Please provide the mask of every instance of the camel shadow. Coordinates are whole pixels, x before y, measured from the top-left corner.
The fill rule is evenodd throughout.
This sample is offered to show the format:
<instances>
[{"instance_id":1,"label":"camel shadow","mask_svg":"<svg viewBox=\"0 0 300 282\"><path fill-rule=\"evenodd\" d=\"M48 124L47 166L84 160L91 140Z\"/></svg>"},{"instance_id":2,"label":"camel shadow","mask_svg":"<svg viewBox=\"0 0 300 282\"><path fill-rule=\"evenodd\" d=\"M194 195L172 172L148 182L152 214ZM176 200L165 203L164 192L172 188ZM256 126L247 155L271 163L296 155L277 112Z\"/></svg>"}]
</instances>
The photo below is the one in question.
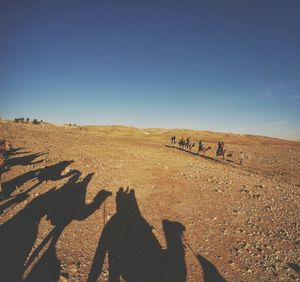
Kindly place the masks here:
<instances>
[{"instance_id":1,"label":"camel shadow","mask_svg":"<svg viewBox=\"0 0 300 282\"><path fill-rule=\"evenodd\" d=\"M0 230L0 237L1 251L0 256L1 272L1 276L5 277L6 281L21 281L25 263L27 258L36 239L38 230L38 225L40 220L46 213L46 204L51 194L55 191L53 189L35 198L21 211L8 221L1 225Z\"/></svg>"},{"instance_id":2,"label":"camel shadow","mask_svg":"<svg viewBox=\"0 0 300 282\"><path fill-rule=\"evenodd\" d=\"M11 281L58 281L60 276L61 266L60 262L56 255L56 243L67 225L73 220L83 220L92 214L95 210L99 208L103 202L111 193L103 190L98 193L90 204L85 203L87 187L93 175L91 173L81 180L81 173L78 172L71 176L66 184L58 189L54 188L43 194L35 198L21 211L11 219L4 223L0 228L0 236L1 248L0 261L2 269L1 275ZM54 227L34 251L31 255L30 253L37 238L38 226L41 219L45 215ZM46 251L41 256L41 251L48 244ZM32 265L33 261L39 258L36 264ZM23 277L26 271L29 272L26 278Z\"/></svg>"},{"instance_id":3,"label":"camel shadow","mask_svg":"<svg viewBox=\"0 0 300 282\"><path fill-rule=\"evenodd\" d=\"M22 147L18 147L16 148L12 148L9 150L5 151L2 153L5 159L10 158L8 157L18 155L26 153L31 153L29 152L18 152L26 148Z\"/></svg>"},{"instance_id":4,"label":"camel shadow","mask_svg":"<svg viewBox=\"0 0 300 282\"><path fill-rule=\"evenodd\" d=\"M74 220L81 221L89 217L94 211L100 207L107 197L112 193L104 190L99 191L92 203L86 205L85 200L88 184L91 180L93 173L88 174L81 182L80 179L81 173L77 173L70 178L67 184L54 192L52 201L53 203L53 208L49 209L47 214L47 218L54 227L35 250L31 255L25 265L27 269L46 245L50 242L48 249L43 254L38 262L34 266L24 281L58 281L60 276L60 263L56 255L56 245L65 228Z\"/></svg>"},{"instance_id":5,"label":"camel shadow","mask_svg":"<svg viewBox=\"0 0 300 282\"><path fill-rule=\"evenodd\" d=\"M182 282L186 280L187 274L185 260L185 252L182 240L182 236L185 228L180 222L173 222L166 220L162 222L167 244L167 249L163 249L159 242L152 231L152 227L143 217L139 209L134 190L120 188L116 196L116 212L105 226L101 235L88 279L89 282L97 280L102 270L106 254L108 254L109 272L109 281L120 281L121 277L127 281L147 281L167 281Z\"/></svg>"},{"instance_id":6,"label":"camel shadow","mask_svg":"<svg viewBox=\"0 0 300 282\"><path fill-rule=\"evenodd\" d=\"M204 154L204 155L199 154L199 152L193 152L189 150L187 150L183 148L177 147L175 146L165 145L165 147L170 148L177 149L177 150L185 152L195 156L198 156L210 161L217 163L225 163L223 162L218 159L216 159L212 157L210 157ZM239 163L232 161L234 160L227 159L225 160L223 160L230 163L239 164Z\"/></svg>"},{"instance_id":7,"label":"camel shadow","mask_svg":"<svg viewBox=\"0 0 300 282\"><path fill-rule=\"evenodd\" d=\"M13 166L20 165L24 166L28 165L32 165L37 164L43 162L43 160L33 161L36 159L42 156L46 155L46 153L34 153L32 154L18 157L10 158L6 161L6 165L8 168L12 168Z\"/></svg>"},{"instance_id":8,"label":"camel shadow","mask_svg":"<svg viewBox=\"0 0 300 282\"><path fill-rule=\"evenodd\" d=\"M179 151L183 151L196 156L202 156L197 153L183 148L177 147L174 145L175 146L165 145L165 147L169 148L173 148L179 150Z\"/></svg>"},{"instance_id":9,"label":"camel shadow","mask_svg":"<svg viewBox=\"0 0 300 282\"><path fill-rule=\"evenodd\" d=\"M193 152L189 150L184 149L179 147L167 145L164 146L168 148L173 148L178 150L181 151L188 153L192 155L201 157L208 160L215 162L220 163L220 160L218 160L214 158L204 155L202 155L197 152Z\"/></svg>"},{"instance_id":10,"label":"camel shadow","mask_svg":"<svg viewBox=\"0 0 300 282\"><path fill-rule=\"evenodd\" d=\"M0 214L13 205L17 204L23 201L28 198L30 192L44 182L50 181L55 181L63 179L72 175L78 172L77 170L71 170L64 174L62 174L69 165L75 161L71 160L69 161L62 161L56 164L39 169L33 170L25 173L16 177L9 181L2 183L2 188L3 198L6 199L11 198L4 203L0 205ZM38 181L30 188L25 191L11 197L11 194L17 189L23 185L27 182L33 180Z\"/></svg>"}]
</instances>

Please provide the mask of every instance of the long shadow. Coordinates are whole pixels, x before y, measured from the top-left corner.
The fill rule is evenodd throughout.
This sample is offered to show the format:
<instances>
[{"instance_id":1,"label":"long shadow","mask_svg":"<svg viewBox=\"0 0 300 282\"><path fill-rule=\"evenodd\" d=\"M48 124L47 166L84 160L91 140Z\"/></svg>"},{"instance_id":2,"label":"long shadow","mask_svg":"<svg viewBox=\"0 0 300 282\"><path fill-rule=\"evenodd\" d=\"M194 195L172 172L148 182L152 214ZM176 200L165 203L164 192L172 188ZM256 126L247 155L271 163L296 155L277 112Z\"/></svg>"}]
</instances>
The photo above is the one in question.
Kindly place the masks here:
<instances>
[{"instance_id":1,"label":"long shadow","mask_svg":"<svg viewBox=\"0 0 300 282\"><path fill-rule=\"evenodd\" d=\"M43 162L43 160L33 161L36 159L42 156L46 155L46 153L35 153L28 155L24 156L11 158L7 160L5 165L10 168L17 165L21 165L23 166L37 164Z\"/></svg>"},{"instance_id":2,"label":"long shadow","mask_svg":"<svg viewBox=\"0 0 300 282\"><path fill-rule=\"evenodd\" d=\"M34 243L36 239L38 230L38 225L40 220L46 213L46 207L51 194L55 192L53 189L35 198L21 211L11 219L0 226L0 242L1 250L0 254L1 276L5 281L22 281L22 276L24 269L24 265Z\"/></svg>"},{"instance_id":3,"label":"long shadow","mask_svg":"<svg viewBox=\"0 0 300 282\"><path fill-rule=\"evenodd\" d=\"M288 266L292 268L295 272L300 273L300 266L294 263L288 263Z\"/></svg>"},{"instance_id":4,"label":"long shadow","mask_svg":"<svg viewBox=\"0 0 300 282\"><path fill-rule=\"evenodd\" d=\"M58 281L59 279L61 269L59 260L56 255L56 243L66 227L71 221L76 220L80 221L85 219L90 216L93 212L101 206L101 205L111 193L104 190L99 191L92 203L86 205L85 200L87 187L93 175L92 173L87 175L82 181L79 181L81 175L80 171L70 178L66 184L52 194L51 205L53 205L47 209L47 218L54 227L30 256L25 265L26 270L38 256L46 245L50 243L48 247L39 260L34 266L24 281Z\"/></svg>"},{"instance_id":5,"label":"long shadow","mask_svg":"<svg viewBox=\"0 0 300 282\"><path fill-rule=\"evenodd\" d=\"M198 153L190 151L191 150L187 150L179 147L167 145L164 146L168 148L173 148L178 150L186 152L193 155L200 156L202 156L198 154Z\"/></svg>"},{"instance_id":6,"label":"long shadow","mask_svg":"<svg viewBox=\"0 0 300 282\"><path fill-rule=\"evenodd\" d=\"M218 159L216 159L212 157L210 157L206 155L202 155L196 152L193 152L189 150L183 149L179 147L167 145L164 146L168 148L173 148L179 150L179 151L183 151L190 154L201 157L208 160L218 163L225 163L223 162ZM230 163L239 164L239 163L229 159L226 159L225 161Z\"/></svg>"},{"instance_id":7,"label":"long shadow","mask_svg":"<svg viewBox=\"0 0 300 282\"><path fill-rule=\"evenodd\" d=\"M185 228L180 222L163 221L163 228L167 243L167 249L163 249L159 242L153 233L152 228L143 217L140 211L135 197L134 190L120 188L116 196L116 201L117 211L105 226L101 235L88 279L89 282L97 280L102 270L106 254L108 254L109 270L109 281L113 282L120 281L121 277L127 281L131 281L135 282L142 281L148 282L157 281L167 281L182 282L186 280L185 250L182 241L182 236Z\"/></svg>"},{"instance_id":8,"label":"long shadow","mask_svg":"<svg viewBox=\"0 0 300 282\"><path fill-rule=\"evenodd\" d=\"M15 150L9 154L12 156L19 155L28 154L31 152L29 151L22 151L18 152L18 151L23 149L25 148L21 148L17 150L16 149L12 149Z\"/></svg>"},{"instance_id":9,"label":"long shadow","mask_svg":"<svg viewBox=\"0 0 300 282\"><path fill-rule=\"evenodd\" d=\"M184 149L174 146L166 145L164 146L168 148L173 148L179 150L193 155L198 156L203 158L214 162L221 163L221 161L211 157L204 155L204 156L196 152L194 152Z\"/></svg>"},{"instance_id":10,"label":"long shadow","mask_svg":"<svg viewBox=\"0 0 300 282\"><path fill-rule=\"evenodd\" d=\"M73 220L83 220L98 208L109 194L108 192L104 191L99 192L92 203L85 205L85 197L87 186L92 177L92 173L85 177L82 181L77 181L82 173L78 172L73 175L66 184L59 189L54 188L43 194L35 198L22 210L11 219L4 223L0 228L0 244L1 250L0 254L1 276L6 281L23 281L22 277L34 258L38 256L43 247L47 242L51 241L49 247L26 278L25 281L58 281L60 270L60 263L56 256L56 250L55 245L60 235L68 224ZM37 238L38 230L38 226L41 219L45 214L54 226L53 229L29 258L27 259Z\"/></svg>"},{"instance_id":11,"label":"long shadow","mask_svg":"<svg viewBox=\"0 0 300 282\"><path fill-rule=\"evenodd\" d=\"M16 148L11 148L10 150L6 151L5 151L2 153L5 159L6 159L11 156L20 154L29 153L31 152L18 152L21 150L26 149L23 147L18 147Z\"/></svg>"},{"instance_id":12,"label":"long shadow","mask_svg":"<svg viewBox=\"0 0 300 282\"><path fill-rule=\"evenodd\" d=\"M200 255L197 255L197 259L199 263L203 270L204 274L204 282L226 282L226 281L223 277L218 271L216 267L209 261L207 259Z\"/></svg>"},{"instance_id":13,"label":"long shadow","mask_svg":"<svg viewBox=\"0 0 300 282\"><path fill-rule=\"evenodd\" d=\"M25 173L16 177L9 181L2 183L2 188L3 198L9 198L12 193L18 188L25 184L27 182L31 180L38 180L32 187L27 190L12 197L11 199L0 205L0 215L6 209L13 205L17 204L28 198L29 192L36 188L45 181L46 182L50 180L52 181L56 181L70 176L78 172L75 170L71 170L63 175L62 174L65 169L72 163L75 161L71 160L67 161L62 161L56 164L39 169L33 170Z\"/></svg>"}]
</instances>

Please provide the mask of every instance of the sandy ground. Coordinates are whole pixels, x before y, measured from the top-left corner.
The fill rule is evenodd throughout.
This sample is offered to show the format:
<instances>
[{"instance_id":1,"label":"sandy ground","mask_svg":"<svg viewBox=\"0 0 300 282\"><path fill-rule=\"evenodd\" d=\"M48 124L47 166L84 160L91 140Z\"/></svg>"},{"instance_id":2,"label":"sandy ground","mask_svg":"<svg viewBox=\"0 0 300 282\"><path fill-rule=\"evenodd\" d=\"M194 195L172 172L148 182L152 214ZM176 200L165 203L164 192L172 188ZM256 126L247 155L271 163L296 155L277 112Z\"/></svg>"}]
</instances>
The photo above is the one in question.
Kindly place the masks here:
<instances>
[{"instance_id":1,"label":"sandy ground","mask_svg":"<svg viewBox=\"0 0 300 282\"><path fill-rule=\"evenodd\" d=\"M0 201L1 223L1 281L88 281L107 281L111 274L111 281L149 281L300 281L299 271L300 265L300 143L262 137L215 133L204 131L146 129L142 130L125 127L89 127L19 124L0 121L0 139L9 139L15 148L14 154L9 157L3 177L3 190L6 198ZM189 137L195 142L201 139L213 149L207 152L207 158L169 146L172 135ZM224 161L215 158L216 143L223 139L227 150L233 156ZM238 154L242 149L246 156L243 166L238 165ZM128 187L134 191L121 191L119 187Z\"/></svg>"}]
</instances>

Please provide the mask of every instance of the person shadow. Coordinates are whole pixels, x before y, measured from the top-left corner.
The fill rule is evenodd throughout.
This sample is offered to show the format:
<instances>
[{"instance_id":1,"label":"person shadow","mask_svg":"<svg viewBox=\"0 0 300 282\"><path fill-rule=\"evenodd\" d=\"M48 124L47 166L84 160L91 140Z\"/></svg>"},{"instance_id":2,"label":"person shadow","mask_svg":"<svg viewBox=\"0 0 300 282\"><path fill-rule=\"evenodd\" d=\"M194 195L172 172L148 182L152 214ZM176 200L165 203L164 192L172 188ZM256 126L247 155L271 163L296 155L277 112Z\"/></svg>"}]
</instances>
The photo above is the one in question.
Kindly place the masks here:
<instances>
[{"instance_id":1,"label":"person shadow","mask_svg":"<svg viewBox=\"0 0 300 282\"><path fill-rule=\"evenodd\" d=\"M55 181L63 179L68 177L78 172L77 170L70 170L64 174L63 173L68 166L74 162L73 160L66 160L50 166L47 166L43 168L30 171L18 176L17 176L9 181L2 183L2 189L3 199L11 198L4 203L0 205L0 215L7 209L12 206L21 202L28 198L30 192L36 188L44 182L50 181ZM25 191L11 197L11 195L15 190L23 185L30 180L37 180L37 182L31 187Z\"/></svg>"},{"instance_id":2,"label":"person shadow","mask_svg":"<svg viewBox=\"0 0 300 282\"><path fill-rule=\"evenodd\" d=\"M120 188L116 196L116 212L105 226L101 234L88 279L89 282L97 280L102 270L106 254L108 254L109 278L110 282L120 281L121 277L127 281L146 281L167 281L182 282L186 280L187 273L185 261L185 250L182 242L182 238L185 228L181 223L164 220L162 222L167 244L167 248L163 249L159 242L153 233L153 228L143 217L138 206L134 190Z\"/></svg>"},{"instance_id":3,"label":"person shadow","mask_svg":"<svg viewBox=\"0 0 300 282\"><path fill-rule=\"evenodd\" d=\"M58 281L59 279L61 270L60 263L56 255L56 245L65 228L74 220L82 221L90 216L95 210L99 208L102 204L111 194L111 192L104 190L99 191L91 203L87 204L85 202L87 187L92 178L93 173L88 174L83 180L80 180L81 174L79 171L73 175L66 184L52 194L51 207L47 209L47 218L54 227L35 250L30 256L25 265L25 270L29 268L32 263L36 259L47 244L49 245L47 249L43 254L38 261L32 268L24 281Z\"/></svg>"}]
</instances>

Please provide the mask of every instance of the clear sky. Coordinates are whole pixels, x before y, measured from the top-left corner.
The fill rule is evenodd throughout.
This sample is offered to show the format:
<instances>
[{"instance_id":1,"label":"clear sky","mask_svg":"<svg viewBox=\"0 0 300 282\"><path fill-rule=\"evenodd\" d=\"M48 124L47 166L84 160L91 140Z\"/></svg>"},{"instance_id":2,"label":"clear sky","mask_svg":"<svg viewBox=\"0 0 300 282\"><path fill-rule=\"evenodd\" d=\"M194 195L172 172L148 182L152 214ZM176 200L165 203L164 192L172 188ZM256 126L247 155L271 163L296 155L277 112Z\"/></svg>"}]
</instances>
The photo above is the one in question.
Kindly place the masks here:
<instances>
[{"instance_id":1,"label":"clear sky","mask_svg":"<svg viewBox=\"0 0 300 282\"><path fill-rule=\"evenodd\" d=\"M139 1L121 0L18 0L0 0L0 116L6 118L25 117L41 119L56 123L99 124L119 124L146 127L205 129L217 131L259 134L300 140L300 0L205 0L158 0Z\"/></svg>"}]
</instances>

